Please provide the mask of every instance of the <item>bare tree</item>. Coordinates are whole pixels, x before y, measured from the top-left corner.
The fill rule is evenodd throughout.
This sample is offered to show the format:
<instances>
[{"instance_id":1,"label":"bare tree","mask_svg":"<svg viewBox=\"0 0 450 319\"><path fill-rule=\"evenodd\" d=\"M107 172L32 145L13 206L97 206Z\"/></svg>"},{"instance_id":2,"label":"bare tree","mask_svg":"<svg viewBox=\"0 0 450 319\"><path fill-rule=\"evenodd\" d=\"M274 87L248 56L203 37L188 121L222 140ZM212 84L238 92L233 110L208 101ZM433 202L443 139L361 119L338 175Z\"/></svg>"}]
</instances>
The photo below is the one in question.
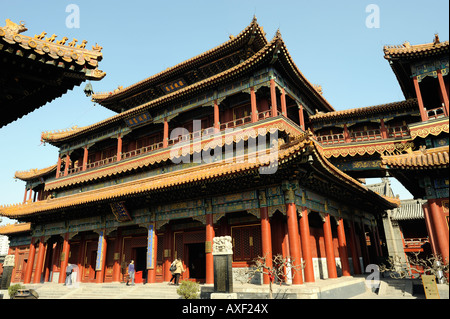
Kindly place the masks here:
<instances>
[{"instance_id":1,"label":"bare tree","mask_svg":"<svg viewBox=\"0 0 450 319\"><path fill-rule=\"evenodd\" d=\"M434 275L442 283L448 284L449 274L449 265L448 260L444 261L442 256L434 254L423 258L420 257L420 252L413 252L412 254L407 256L407 263L402 262L400 256L397 255L388 257L387 264L379 265L380 272L390 272L390 278L396 279L415 278L414 273L419 274Z\"/></svg>"},{"instance_id":2,"label":"bare tree","mask_svg":"<svg viewBox=\"0 0 450 319\"><path fill-rule=\"evenodd\" d=\"M258 274L268 275L269 279L269 298L273 300L273 283L278 283L280 284L287 283L288 279L288 272L291 272L293 278L297 272L301 275L301 271L304 267L305 263L304 261L299 264L296 263L294 259L288 256L284 257L280 254L273 256L272 265L268 265L268 260L267 255L263 257L259 256L253 260L254 264L247 272L248 279L247 282L250 282L253 277Z\"/></svg>"}]
</instances>

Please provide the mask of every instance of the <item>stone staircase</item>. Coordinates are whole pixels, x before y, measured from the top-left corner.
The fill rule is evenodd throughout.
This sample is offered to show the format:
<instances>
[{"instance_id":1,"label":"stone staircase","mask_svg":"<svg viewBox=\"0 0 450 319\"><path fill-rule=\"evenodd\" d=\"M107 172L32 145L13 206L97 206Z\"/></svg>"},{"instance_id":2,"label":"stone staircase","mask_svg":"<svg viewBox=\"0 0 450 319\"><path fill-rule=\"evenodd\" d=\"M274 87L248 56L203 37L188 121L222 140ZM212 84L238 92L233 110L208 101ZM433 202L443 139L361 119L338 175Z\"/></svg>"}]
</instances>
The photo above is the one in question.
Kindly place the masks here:
<instances>
[{"instance_id":1,"label":"stone staircase","mask_svg":"<svg viewBox=\"0 0 450 319\"><path fill-rule=\"evenodd\" d=\"M399 297L399 298L406 297L413 297L413 288L411 280L395 279L383 279L380 283L379 291L378 292L378 296L382 296Z\"/></svg>"},{"instance_id":2,"label":"stone staircase","mask_svg":"<svg viewBox=\"0 0 450 319\"><path fill-rule=\"evenodd\" d=\"M30 289L34 289L39 295L39 299L179 299L180 297L176 292L177 287L165 284L149 284L145 285L141 284L137 284L134 286L127 286L124 284L116 283L106 284L94 284L82 283L71 287L60 284L47 283L45 284L29 284L25 286Z\"/></svg>"}]
</instances>

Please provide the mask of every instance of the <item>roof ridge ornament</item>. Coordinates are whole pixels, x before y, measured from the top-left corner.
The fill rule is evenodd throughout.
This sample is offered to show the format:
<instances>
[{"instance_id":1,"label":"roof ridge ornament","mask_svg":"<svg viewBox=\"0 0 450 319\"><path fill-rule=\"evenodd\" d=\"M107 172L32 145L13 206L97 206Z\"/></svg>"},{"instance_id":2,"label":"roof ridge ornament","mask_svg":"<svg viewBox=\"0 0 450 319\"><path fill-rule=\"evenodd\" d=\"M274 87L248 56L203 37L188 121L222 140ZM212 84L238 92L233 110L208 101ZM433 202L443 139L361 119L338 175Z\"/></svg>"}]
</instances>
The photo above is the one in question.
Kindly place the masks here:
<instances>
[{"instance_id":1,"label":"roof ridge ornament","mask_svg":"<svg viewBox=\"0 0 450 319\"><path fill-rule=\"evenodd\" d=\"M20 21L19 24L17 24L13 22L9 19L6 19L5 22L6 22L6 26L3 28L15 34L18 34L24 32L28 30L25 26L25 21Z\"/></svg>"},{"instance_id":2,"label":"roof ridge ornament","mask_svg":"<svg viewBox=\"0 0 450 319\"><path fill-rule=\"evenodd\" d=\"M440 43L440 41L438 33L436 33L433 41L433 44L436 45Z\"/></svg>"}]
</instances>

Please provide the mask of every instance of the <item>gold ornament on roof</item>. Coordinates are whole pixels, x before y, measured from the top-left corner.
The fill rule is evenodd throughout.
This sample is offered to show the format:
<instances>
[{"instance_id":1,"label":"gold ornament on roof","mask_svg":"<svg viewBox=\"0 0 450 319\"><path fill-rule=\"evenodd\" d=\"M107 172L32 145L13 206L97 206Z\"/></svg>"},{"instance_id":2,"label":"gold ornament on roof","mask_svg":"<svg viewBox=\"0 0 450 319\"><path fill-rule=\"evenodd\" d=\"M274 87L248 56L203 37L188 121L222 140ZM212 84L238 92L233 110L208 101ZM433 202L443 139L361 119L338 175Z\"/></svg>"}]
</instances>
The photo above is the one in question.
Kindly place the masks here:
<instances>
[{"instance_id":1,"label":"gold ornament on roof","mask_svg":"<svg viewBox=\"0 0 450 319\"><path fill-rule=\"evenodd\" d=\"M76 42L78 42L78 40L74 38L73 39L69 44L68 43L69 47L75 47Z\"/></svg>"},{"instance_id":2,"label":"gold ornament on roof","mask_svg":"<svg viewBox=\"0 0 450 319\"><path fill-rule=\"evenodd\" d=\"M94 46L92 46L92 50L95 51L102 52L100 51L104 48L100 46L96 43L96 45Z\"/></svg>"},{"instance_id":3,"label":"gold ornament on roof","mask_svg":"<svg viewBox=\"0 0 450 319\"><path fill-rule=\"evenodd\" d=\"M65 43L68 39L67 37L63 37L62 39L56 42L56 43L60 45L64 45Z\"/></svg>"},{"instance_id":4,"label":"gold ornament on roof","mask_svg":"<svg viewBox=\"0 0 450 319\"><path fill-rule=\"evenodd\" d=\"M81 44L76 47L79 48L84 49L87 43L87 40L83 40Z\"/></svg>"},{"instance_id":5,"label":"gold ornament on roof","mask_svg":"<svg viewBox=\"0 0 450 319\"><path fill-rule=\"evenodd\" d=\"M433 42L434 46L435 45L440 43L440 40L438 34L435 34L435 35Z\"/></svg>"},{"instance_id":6,"label":"gold ornament on roof","mask_svg":"<svg viewBox=\"0 0 450 319\"><path fill-rule=\"evenodd\" d=\"M57 36L58 35L54 34L50 37L45 39L45 41L50 42L52 42L53 43Z\"/></svg>"},{"instance_id":7,"label":"gold ornament on roof","mask_svg":"<svg viewBox=\"0 0 450 319\"><path fill-rule=\"evenodd\" d=\"M3 28L13 33L18 34L24 32L28 30L25 26L25 22L24 21L20 21L19 24L17 24L13 22L9 19L6 19L6 26Z\"/></svg>"},{"instance_id":8,"label":"gold ornament on roof","mask_svg":"<svg viewBox=\"0 0 450 319\"><path fill-rule=\"evenodd\" d=\"M34 38L41 40L44 38L47 33L44 31L39 35L35 35Z\"/></svg>"}]
</instances>

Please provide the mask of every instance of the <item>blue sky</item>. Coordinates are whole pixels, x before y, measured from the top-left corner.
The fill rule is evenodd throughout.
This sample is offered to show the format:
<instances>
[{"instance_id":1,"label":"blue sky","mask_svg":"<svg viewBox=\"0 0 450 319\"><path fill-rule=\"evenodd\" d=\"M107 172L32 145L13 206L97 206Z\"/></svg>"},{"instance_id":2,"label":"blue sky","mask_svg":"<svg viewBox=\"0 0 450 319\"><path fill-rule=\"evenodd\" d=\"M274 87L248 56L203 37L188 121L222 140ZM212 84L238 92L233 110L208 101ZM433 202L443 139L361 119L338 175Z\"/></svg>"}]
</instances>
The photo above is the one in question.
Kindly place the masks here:
<instances>
[{"instance_id":1,"label":"blue sky","mask_svg":"<svg viewBox=\"0 0 450 319\"><path fill-rule=\"evenodd\" d=\"M341 1L235 0L220 1L216 0L126 1L66 1L58 0L36 1L1 1L0 26L8 18L15 22L25 21L28 31L24 34L32 36L43 31L63 37L87 40L89 48L96 43L102 46L104 59L98 66L108 74L99 82L91 82L95 92L110 91L120 85L127 86L132 84L227 41L230 34L236 35L247 26L255 14L269 41L279 28L290 53L298 67L311 82L322 86L325 97L336 110L375 105L405 99L396 79L383 55L383 46L401 44L406 41L415 44L431 42L436 32L443 41L449 39L448 0L409 1L345 0ZM40 144L40 132L92 124L111 116L112 112L92 103L84 94L82 85L26 116L0 129L0 204L20 203L23 199L25 183L13 178L15 171L49 167L57 162L58 151L54 146ZM374 3L379 9L379 28L368 28L365 21L372 12L366 12L366 7ZM69 4L75 4L79 9L79 28L67 28L66 19L73 12L65 12ZM403 199L412 198L393 182L394 190ZM3 224L10 221L3 219Z\"/></svg>"}]
</instances>

